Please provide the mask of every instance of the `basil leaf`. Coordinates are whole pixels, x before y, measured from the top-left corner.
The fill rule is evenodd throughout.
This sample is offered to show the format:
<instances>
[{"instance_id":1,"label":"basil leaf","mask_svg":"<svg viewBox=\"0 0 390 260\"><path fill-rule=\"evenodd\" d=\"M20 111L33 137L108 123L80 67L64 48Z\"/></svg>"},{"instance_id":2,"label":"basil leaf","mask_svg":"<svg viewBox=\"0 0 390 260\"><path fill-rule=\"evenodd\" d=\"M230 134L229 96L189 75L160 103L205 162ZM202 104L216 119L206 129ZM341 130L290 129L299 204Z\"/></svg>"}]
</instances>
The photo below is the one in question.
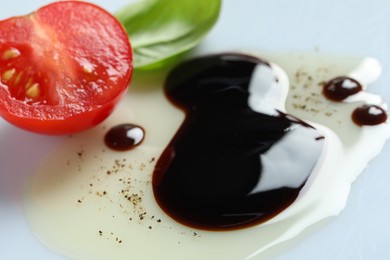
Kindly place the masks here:
<instances>
[{"instance_id":1,"label":"basil leaf","mask_svg":"<svg viewBox=\"0 0 390 260\"><path fill-rule=\"evenodd\" d=\"M120 10L116 15L118 19L124 26L130 38L134 54L134 68L150 69L161 67L175 59L181 54L185 52L199 44L213 26L217 20L220 12L221 0L140 0Z\"/></svg>"}]
</instances>

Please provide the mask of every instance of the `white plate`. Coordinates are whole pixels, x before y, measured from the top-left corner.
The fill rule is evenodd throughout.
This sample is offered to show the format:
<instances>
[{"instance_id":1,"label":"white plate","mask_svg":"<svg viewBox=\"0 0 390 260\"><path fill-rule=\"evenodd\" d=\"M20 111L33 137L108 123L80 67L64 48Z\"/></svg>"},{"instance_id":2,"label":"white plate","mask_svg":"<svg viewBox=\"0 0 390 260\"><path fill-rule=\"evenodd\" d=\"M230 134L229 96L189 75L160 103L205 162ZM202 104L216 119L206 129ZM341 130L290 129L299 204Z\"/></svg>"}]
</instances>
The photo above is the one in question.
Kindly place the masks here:
<instances>
[{"instance_id":1,"label":"white plate","mask_svg":"<svg viewBox=\"0 0 390 260\"><path fill-rule=\"evenodd\" d=\"M309 51L318 50L323 53L329 53L373 56L380 60L384 68L382 78L369 90L383 95L386 101L390 103L390 33L389 29L390 19L390 2L386 0L373 0L369 2L361 0L320 0L312 1L304 0L286 1L280 0L268 1L248 0L244 1L224 0L222 12L217 25L198 49L199 52L219 52L227 50L248 49L257 49L263 51ZM347 206L340 216L333 219L321 229L308 235L289 251L279 255L279 259L390 259L390 207L390 194L388 190L390 178L388 158L390 158L390 147L388 143L381 154L371 162L366 170L353 185ZM63 259L48 250L31 232L24 216L20 200L24 182L29 172L63 138L37 135L17 129L0 119L0 259ZM30 1L20 0L0 1L0 19L27 13L51 1L41 0ZM109 1L95 0L94 2L113 12L131 0L113 0Z\"/></svg>"}]
</instances>

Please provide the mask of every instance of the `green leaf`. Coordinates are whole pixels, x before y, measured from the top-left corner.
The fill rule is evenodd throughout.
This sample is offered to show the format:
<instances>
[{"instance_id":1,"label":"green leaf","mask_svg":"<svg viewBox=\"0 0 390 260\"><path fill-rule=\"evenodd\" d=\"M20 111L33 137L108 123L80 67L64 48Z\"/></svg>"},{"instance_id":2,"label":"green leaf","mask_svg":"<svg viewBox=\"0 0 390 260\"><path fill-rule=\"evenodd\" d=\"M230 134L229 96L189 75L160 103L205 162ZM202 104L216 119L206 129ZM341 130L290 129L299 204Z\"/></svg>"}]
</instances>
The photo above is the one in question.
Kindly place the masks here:
<instances>
[{"instance_id":1,"label":"green leaf","mask_svg":"<svg viewBox=\"0 0 390 260\"><path fill-rule=\"evenodd\" d=\"M134 64L135 68L149 69L163 66L176 58L181 54L189 50L199 44L202 39L206 36L217 20L220 12L221 0L140 0L120 10L116 15L118 19L124 26L130 38L134 54Z\"/></svg>"}]
</instances>

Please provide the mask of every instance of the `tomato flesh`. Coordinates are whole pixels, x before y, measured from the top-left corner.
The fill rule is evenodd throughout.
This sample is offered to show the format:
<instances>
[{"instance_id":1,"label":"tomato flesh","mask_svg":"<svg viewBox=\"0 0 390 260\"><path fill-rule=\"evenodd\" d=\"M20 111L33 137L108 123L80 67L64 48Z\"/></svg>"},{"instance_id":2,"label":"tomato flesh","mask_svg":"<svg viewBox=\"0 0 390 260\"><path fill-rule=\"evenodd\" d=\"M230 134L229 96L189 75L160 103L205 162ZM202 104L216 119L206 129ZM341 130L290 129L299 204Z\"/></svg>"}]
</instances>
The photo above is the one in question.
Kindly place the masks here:
<instances>
[{"instance_id":1,"label":"tomato flesh","mask_svg":"<svg viewBox=\"0 0 390 260\"><path fill-rule=\"evenodd\" d=\"M66 134L82 131L92 127L104 120L112 111L129 85L132 73L132 51L128 37L121 24L109 13L97 6L89 3L73 1L63 1L48 5L27 16L11 18L0 22L0 115L6 120L19 127L35 132L49 134Z\"/></svg>"}]
</instances>

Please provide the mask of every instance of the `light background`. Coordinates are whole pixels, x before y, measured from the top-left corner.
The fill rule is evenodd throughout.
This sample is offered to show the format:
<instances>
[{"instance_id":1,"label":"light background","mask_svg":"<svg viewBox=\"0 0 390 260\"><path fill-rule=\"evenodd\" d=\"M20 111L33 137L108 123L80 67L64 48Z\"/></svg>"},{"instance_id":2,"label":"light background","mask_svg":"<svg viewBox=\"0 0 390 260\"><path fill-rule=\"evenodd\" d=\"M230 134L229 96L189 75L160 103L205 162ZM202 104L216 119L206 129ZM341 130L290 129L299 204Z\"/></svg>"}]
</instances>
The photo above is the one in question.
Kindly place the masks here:
<instances>
[{"instance_id":1,"label":"light background","mask_svg":"<svg viewBox=\"0 0 390 260\"><path fill-rule=\"evenodd\" d=\"M322 53L362 55L372 56L380 60L384 68L382 77L370 90L383 96L390 103L390 0L317 0L313 1L305 0L288 1L284 0L263 1L255 0L224 0L221 16L216 26L197 50L199 52L220 52L226 50L251 49L277 52L318 50ZM340 216L331 220L326 226L309 235L299 244L277 258L281 260L300 259L336 260L353 259L371 259L380 260L390 259L390 192L388 192L390 183L390 146L388 143L379 157L373 160L365 171L353 185L347 206ZM27 174L62 138L36 135L17 129L0 119L0 259L63 259L48 251L29 230L20 202L21 190ZM31 12L35 9L52 1L40 0L29 1L23 0L0 1L0 19ZM111 11L117 10L132 0L95 0L94 2Z\"/></svg>"}]
</instances>

